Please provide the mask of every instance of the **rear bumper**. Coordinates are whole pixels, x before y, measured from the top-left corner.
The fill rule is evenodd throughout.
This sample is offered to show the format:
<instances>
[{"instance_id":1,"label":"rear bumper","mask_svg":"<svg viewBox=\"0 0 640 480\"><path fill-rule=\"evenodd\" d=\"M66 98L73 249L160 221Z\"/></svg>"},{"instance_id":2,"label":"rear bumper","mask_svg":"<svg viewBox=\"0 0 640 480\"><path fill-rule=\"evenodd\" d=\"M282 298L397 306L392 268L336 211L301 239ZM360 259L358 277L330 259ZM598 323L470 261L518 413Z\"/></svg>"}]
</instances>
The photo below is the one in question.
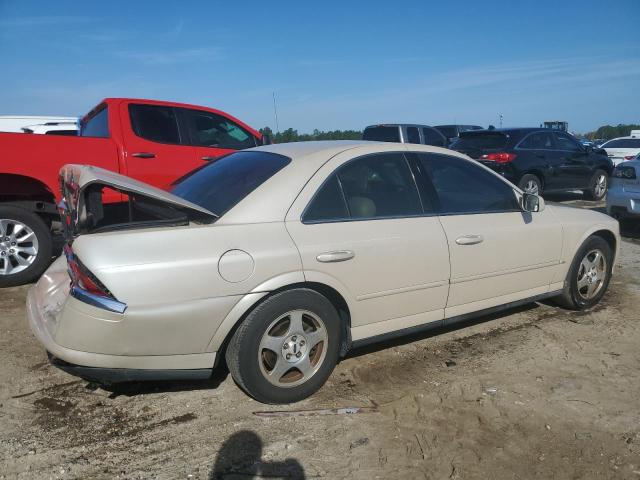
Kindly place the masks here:
<instances>
[{"instance_id":1,"label":"rear bumper","mask_svg":"<svg viewBox=\"0 0 640 480\"><path fill-rule=\"evenodd\" d=\"M624 191L622 188L611 188L607 193L607 200L606 204L607 214L619 217L640 217L640 192L637 193Z\"/></svg>"},{"instance_id":2,"label":"rear bumper","mask_svg":"<svg viewBox=\"0 0 640 480\"><path fill-rule=\"evenodd\" d=\"M194 354L158 355L113 355L75 350L63 346L57 343L49 331L56 327L52 327L51 313L38 305L38 291L36 285L29 290L27 297L27 316L30 327L34 335L47 351L54 365L72 374L89 379L112 383L135 380L163 380L207 378L211 375L216 358L216 352L211 352Z\"/></svg>"},{"instance_id":3,"label":"rear bumper","mask_svg":"<svg viewBox=\"0 0 640 480\"><path fill-rule=\"evenodd\" d=\"M86 380L103 384L113 384L138 381L163 381L186 380L205 380L210 378L213 369L142 369L89 367L69 363L56 357L47 351L50 364L72 375L82 378Z\"/></svg>"}]
</instances>

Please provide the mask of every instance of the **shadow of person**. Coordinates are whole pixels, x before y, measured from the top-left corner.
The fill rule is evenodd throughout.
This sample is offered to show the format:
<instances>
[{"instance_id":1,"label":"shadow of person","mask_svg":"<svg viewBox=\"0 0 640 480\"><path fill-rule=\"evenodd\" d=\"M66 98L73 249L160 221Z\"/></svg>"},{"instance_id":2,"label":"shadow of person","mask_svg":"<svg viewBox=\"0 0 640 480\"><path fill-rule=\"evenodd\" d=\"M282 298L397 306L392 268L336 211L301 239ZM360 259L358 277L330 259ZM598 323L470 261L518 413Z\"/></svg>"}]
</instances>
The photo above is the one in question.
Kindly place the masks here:
<instances>
[{"instance_id":1,"label":"shadow of person","mask_svg":"<svg viewBox=\"0 0 640 480\"><path fill-rule=\"evenodd\" d=\"M244 430L231 435L223 444L217 455L213 469L210 475L210 480L237 480L256 477L274 479L293 479L297 480L306 478L304 470L300 463L295 459L286 459L281 462L265 462L261 461L263 445L261 438L254 431Z\"/></svg>"}]
</instances>

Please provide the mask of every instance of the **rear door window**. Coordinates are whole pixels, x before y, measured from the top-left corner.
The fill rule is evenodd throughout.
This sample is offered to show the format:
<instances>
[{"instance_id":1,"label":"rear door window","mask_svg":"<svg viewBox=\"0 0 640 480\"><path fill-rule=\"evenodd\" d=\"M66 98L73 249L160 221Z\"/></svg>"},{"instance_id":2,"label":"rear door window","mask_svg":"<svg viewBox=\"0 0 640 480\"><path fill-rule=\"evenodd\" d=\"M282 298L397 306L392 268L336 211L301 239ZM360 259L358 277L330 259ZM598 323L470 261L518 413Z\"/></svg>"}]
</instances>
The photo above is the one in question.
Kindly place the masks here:
<instances>
[{"instance_id":1,"label":"rear door window","mask_svg":"<svg viewBox=\"0 0 640 480\"><path fill-rule=\"evenodd\" d=\"M397 126L376 126L374 127L367 127L363 134L363 140L401 143L400 128Z\"/></svg>"},{"instance_id":2,"label":"rear door window","mask_svg":"<svg viewBox=\"0 0 640 480\"><path fill-rule=\"evenodd\" d=\"M198 146L240 150L257 146L257 142L255 136L234 122L223 116L210 112L199 110L187 109L183 109L191 140L190 144Z\"/></svg>"},{"instance_id":3,"label":"rear door window","mask_svg":"<svg viewBox=\"0 0 640 480\"><path fill-rule=\"evenodd\" d=\"M109 138L108 107L104 107L104 108L84 122L81 127L81 136L86 137L90 137Z\"/></svg>"},{"instance_id":4,"label":"rear door window","mask_svg":"<svg viewBox=\"0 0 640 480\"><path fill-rule=\"evenodd\" d=\"M130 118L133 131L137 136L154 142L166 144L182 144L175 109L171 107L154 105L138 104L129 104L129 110Z\"/></svg>"}]
</instances>

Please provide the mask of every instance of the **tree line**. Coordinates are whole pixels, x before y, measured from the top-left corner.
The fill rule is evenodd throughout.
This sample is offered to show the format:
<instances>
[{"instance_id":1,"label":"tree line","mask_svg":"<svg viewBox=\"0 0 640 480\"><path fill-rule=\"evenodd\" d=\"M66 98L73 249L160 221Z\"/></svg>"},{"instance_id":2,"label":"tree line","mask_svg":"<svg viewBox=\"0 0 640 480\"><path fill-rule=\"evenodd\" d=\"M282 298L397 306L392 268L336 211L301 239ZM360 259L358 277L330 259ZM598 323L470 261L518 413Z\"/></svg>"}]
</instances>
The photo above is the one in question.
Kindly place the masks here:
<instances>
[{"instance_id":1,"label":"tree line","mask_svg":"<svg viewBox=\"0 0 640 480\"><path fill-rule=\"evenodd\" d=\"M270 136L271 140L275 143L281 143L307 141L324 140L357 140L362 139L362 131L354 130L343 130L323 131L316 129L311 134L300 133L295 129L289 128L284 131L275 133L267 126L259 130L261 134Z\"/></svg>"},{"instance_id":2,"label":"tree line","mask_svg":"<svg viewBox=\"0 0 640 480\"><path fill-rule=\"evenodd\" d=\"M629 136L632 129L633 130L640 130L640 125L636 124L619 124L616 126L606 125L598 128L597 130L584 134L585 137L591 140L598 139L604 139L606 140L619 137Z\"/></svg>"}]
</instances>

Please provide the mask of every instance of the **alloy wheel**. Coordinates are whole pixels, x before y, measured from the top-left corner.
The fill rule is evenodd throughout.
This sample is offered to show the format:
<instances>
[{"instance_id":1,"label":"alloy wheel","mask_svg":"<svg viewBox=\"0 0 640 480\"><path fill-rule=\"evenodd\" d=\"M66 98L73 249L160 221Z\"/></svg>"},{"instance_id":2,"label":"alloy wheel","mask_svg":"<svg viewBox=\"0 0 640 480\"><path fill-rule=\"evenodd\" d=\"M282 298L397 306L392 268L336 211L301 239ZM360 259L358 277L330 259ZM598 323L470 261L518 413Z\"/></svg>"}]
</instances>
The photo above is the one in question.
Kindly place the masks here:
<instances>
[{"instance_id":1,"label":"alloy wheel","mask_svg":"<svg viewBox=\"0 0 640 480\"><path fill-rule=\"evenodd\" d=\"M606 192L607 188L607 179L606 175L602 174L600 174L596 179L595 185L594 188L594 193L597 199L598 198L602 198Z\"/></svg>"},{"instance_id":2,"label":"alloy wheel","mask_svg":"<svg viewBox=\"0 0 640 480\"><path fill-rule=\"evenodd\" d=\"M539 187L538 183L534 180L528 180L525 185L524 189L525 193L537 195L539 194Z\"/></svg>"},{"instance_id":3,"label":"alloy wheel","mask_svg":"<svg viewBox=\"0 0 640 480\"><path fill-rule=\"evenodd\" d=\"M33 230L25 224L19 221L11 219L0 219L0 275L11 275L16 274L28 268L35 260L37 256L39 247L38 240Z\"/></svg>"},{"instance_id":4,"label":"alloy wheel","mask_svg":"<svg viewBox=\"0 0 640 480\"><path fill-rule=\"evenodd\" d=\"M577 280L577 290L579 295L585 300L590 300L597 296L605 283L607 272L607 261L602 251L597 248L588 252L582 260L578 269Z\"/></svg>"},{"instance_id":5,"label":"alloy wheel","mask_svg":"<svg viewBox=\"0 0 640 480\"><path fill-rule=\"evenodd\" d=\"M325 358L328 346L328 334L326 326L320 317L307 310L293 310L282 315L273 321L266 330L260 342L258 356L258 361L261 373L273 385L284 388L295 387L305 382L319 370Z\"/></svg>"}]
</instances>

